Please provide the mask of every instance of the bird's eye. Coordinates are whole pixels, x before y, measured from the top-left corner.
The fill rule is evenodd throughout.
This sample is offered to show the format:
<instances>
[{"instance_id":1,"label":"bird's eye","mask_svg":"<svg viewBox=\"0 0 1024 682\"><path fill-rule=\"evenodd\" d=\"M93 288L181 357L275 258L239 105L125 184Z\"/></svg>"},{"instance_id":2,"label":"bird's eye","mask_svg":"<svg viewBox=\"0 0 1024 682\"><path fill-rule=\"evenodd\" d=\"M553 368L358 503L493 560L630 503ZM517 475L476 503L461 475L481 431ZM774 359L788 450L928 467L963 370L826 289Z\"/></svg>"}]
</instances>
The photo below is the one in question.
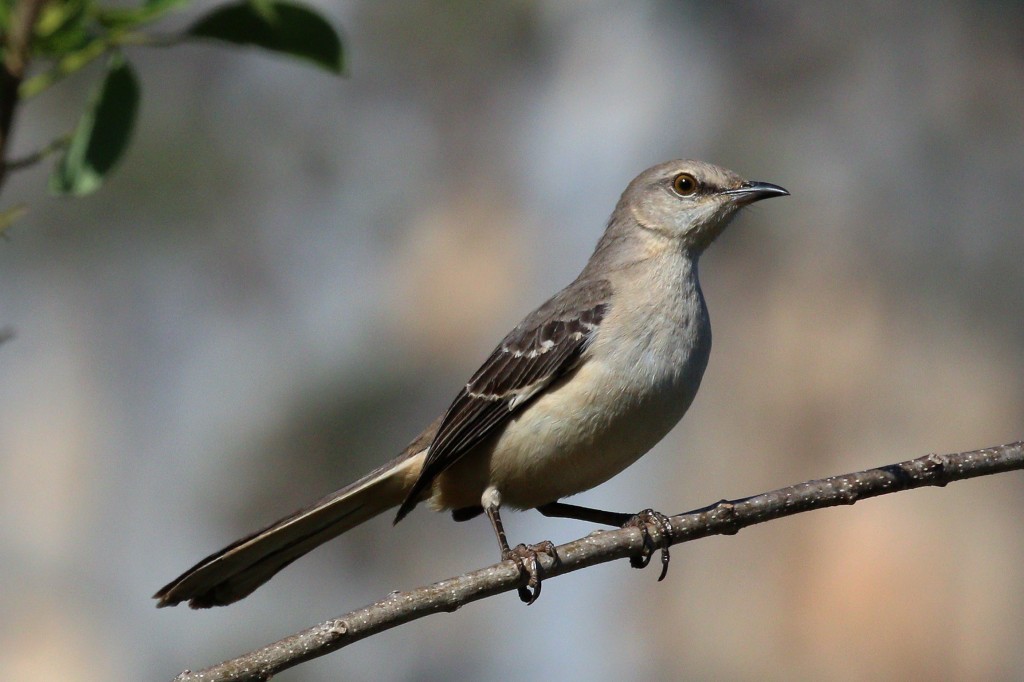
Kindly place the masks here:
<instances>
[{"instance_id":1,"label":"bird's eye","mask_svg":"<svg viewBox=\"0 0 1024 682\"><path fill-rule=\"evenodd\" d=\"M698 187L697 181L694 176L688 173L681 173L674 178L672 186L674 191L681 196L689 196L695 193Z\"/></svg>"}]
</instances>

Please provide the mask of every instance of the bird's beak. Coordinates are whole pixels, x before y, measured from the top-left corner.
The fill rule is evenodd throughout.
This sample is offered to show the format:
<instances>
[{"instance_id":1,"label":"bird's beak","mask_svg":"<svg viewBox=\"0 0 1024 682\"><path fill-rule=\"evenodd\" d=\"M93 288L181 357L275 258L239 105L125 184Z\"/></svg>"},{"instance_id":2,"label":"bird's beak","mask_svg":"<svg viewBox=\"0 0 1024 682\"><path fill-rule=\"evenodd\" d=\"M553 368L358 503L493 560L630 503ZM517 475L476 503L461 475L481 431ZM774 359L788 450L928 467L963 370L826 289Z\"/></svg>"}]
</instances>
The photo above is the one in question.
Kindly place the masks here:
<instances>
[{"instance_id":1,"label":"bird's beak","mask_svg":"<svg viewBox=\"0 0 1024 682\"><path fill-rule=\"evenodd\" d=\"M737 203L744 204L749 204L764 199L780 196L788 196L790 193L785 189L780 186L765 182L753 181L746 181L739 187L735 189L725 191L724 194L733 198Z\"/></svg>"}]
</instances>

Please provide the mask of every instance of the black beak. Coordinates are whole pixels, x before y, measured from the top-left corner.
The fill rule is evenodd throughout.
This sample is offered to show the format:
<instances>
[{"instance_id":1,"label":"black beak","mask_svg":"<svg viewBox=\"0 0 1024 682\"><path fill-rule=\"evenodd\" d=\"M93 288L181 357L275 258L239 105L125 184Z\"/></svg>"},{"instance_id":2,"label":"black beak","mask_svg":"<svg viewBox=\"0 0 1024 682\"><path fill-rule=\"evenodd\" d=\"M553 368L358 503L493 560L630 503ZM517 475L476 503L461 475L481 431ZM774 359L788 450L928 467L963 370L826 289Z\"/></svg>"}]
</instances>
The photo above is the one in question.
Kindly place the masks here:
<instances>
[{"instance_id":1,"label":"black beak","mask_svg":"<svg viewBox=\"0 0 1024 682\"><path fill-rule=\"evenodd\" d=\"M747 204L764 199L781 196L788 196L790 193L785 189L780 186L765 182L753 181L746 181L739 187L735 189L725 191L724 194L734 197L736 201L743 204Z\"/></svg>"}]
</instances>

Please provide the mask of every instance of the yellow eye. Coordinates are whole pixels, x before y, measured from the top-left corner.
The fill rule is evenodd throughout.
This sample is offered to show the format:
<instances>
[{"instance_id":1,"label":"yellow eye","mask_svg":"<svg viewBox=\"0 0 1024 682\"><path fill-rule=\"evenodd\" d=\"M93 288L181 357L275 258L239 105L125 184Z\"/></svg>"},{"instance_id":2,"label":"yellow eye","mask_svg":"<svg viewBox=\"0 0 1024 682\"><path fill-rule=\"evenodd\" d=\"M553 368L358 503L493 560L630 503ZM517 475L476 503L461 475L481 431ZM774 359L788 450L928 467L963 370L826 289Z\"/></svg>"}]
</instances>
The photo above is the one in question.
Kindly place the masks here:
<instances>
[{"instance_id":1,"label":"yellow eye","mask_svg":"<svg viewBox=\"0 0 1024 682\"><path fill-rule=\"evenodd\" d=\"M698 185L697 181L694 176L688 173L681 173L674 178L672 186L675 192L682 196L688 196L693 194L697 191Z\"/></svg>"}]
</instances>

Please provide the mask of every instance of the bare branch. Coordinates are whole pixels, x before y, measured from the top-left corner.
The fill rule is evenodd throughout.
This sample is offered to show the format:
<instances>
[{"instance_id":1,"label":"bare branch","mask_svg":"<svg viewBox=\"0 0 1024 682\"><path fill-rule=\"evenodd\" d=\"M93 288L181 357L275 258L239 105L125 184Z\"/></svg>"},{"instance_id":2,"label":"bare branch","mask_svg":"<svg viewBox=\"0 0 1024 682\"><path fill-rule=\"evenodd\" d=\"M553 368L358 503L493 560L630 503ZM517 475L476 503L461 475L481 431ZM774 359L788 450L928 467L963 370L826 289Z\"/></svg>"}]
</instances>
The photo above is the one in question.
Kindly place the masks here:
<instances>
[{"instance_id":1,"label":"bare branch","mask_svg":"<svg viewBox=\"0 0 1024 682\"><path fill-rule=\"evenodd\" d=\"M862 499L928 486L943 486L950 482L1024 468L1024 441L1005 445L949 455L929 455L892 465L808 482L734 501L724 501L696 511L671 517L671 545L713 535L734 534L747 526L816 509L853 504ZM176 678L177 682L262 681L283 670L341 648L366 637L434 613L451 612L468 603L517 588L522 577L512 561L505 562L406 592L395 592L381 601L298 633L240 657L197 672L185 671ZM603 531L557 547L557 560L540 555L541 572L546 579L595 565L640 554L644 548L642 533L638 528ZM657 541L660 528L652 523L647 530Z\"/></svg>"},{"instance_id":2,"label":"bare branch","mask_svg":"<svg viewBox=\"0 0 1024 682\"><path fill-rule=\"evenodd\" d=\"M70 143L72 135L68 133L53 140L42 148L22 157L16 159L12 159L6 162L6 167L7 171L16 171L28 168L44 160L51 155L66 148Z\"/></svg>"},{"instance_id":3,"label":"bare branch","mask_svg":"<svg viewBox=\"0 0 1024 682\"><path fill-rule=\"evenodd\" d=\"M18 89L24 75L28 63L33 29L45 0L20 0L15 7L11 17L10 31L4 38L3 67L0 71L0 186L2 186L7 170L5 159L18 99Z\"/></svg>"}]
</instances>

